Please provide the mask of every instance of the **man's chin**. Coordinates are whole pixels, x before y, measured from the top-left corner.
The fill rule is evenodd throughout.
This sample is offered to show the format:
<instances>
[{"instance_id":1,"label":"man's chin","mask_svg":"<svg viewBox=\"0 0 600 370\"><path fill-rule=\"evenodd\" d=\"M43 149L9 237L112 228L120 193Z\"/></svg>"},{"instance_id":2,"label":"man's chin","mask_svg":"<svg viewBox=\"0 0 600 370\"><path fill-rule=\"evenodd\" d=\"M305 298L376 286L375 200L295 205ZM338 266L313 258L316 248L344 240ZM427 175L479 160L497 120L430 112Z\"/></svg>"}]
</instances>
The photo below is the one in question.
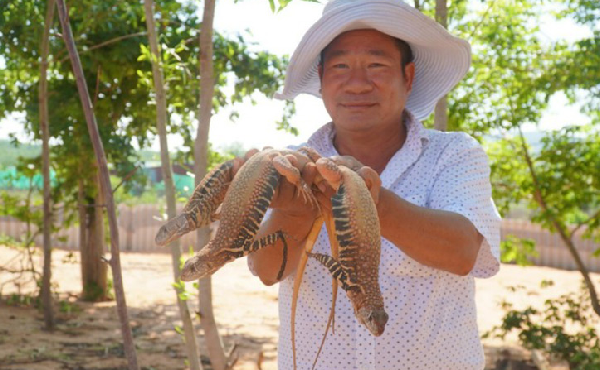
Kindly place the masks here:
<instances>
[{"instance_id":1,"label":"man's chin","mask_svg":"<svg viewBox=\"0 0 600 370\"><path fill-rule=\"evenodd\" d=\"M360 131L367 130L371 129L374 125L375 121L372 116L368 115L354 115L350 116L343 116L333 120L335 126L350 131Z\"/></svg>"}]
</instances>

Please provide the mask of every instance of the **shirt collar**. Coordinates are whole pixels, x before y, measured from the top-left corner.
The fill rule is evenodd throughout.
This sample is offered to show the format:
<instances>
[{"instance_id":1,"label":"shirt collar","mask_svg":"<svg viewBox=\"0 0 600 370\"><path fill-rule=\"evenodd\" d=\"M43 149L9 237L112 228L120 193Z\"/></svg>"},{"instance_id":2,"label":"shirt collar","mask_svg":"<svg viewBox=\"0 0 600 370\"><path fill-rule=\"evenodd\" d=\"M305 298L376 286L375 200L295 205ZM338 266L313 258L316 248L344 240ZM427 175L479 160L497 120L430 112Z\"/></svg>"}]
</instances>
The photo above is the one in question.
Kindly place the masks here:
<instances>
[{"instance_id":1,"label":"shirt collar","mask_svg":"<svg viewBox=\"0 0 600 370\"><path fill-rule=\"evenodd\" d=\"M394 155L389 161L381 175L382 185L388 188L418 159L429 141L429 132L423 125L413 114L406 110L404 123L407 128L407 137L404 144ZM333 139L335 134L335 130L332 121L319 128L308 140L307 144L318 151L322 155L327 157L339 155L333 144Z\"/></svg>"},{"instance_id":2,"label":"shirt collar","mask_svg":"<svg viewBox=\"0 0 600 370\"><path fill-rule=\"evenodd\" d=\"M395 153L387 164L380 176L382 182L382 186L386 188L391 188L394 183L418 160L429 141L429 134L420 121L410 112L406 111L405 119L404 123L408 129L407 137L403 146Z\"/></svg>"}]
</instances>

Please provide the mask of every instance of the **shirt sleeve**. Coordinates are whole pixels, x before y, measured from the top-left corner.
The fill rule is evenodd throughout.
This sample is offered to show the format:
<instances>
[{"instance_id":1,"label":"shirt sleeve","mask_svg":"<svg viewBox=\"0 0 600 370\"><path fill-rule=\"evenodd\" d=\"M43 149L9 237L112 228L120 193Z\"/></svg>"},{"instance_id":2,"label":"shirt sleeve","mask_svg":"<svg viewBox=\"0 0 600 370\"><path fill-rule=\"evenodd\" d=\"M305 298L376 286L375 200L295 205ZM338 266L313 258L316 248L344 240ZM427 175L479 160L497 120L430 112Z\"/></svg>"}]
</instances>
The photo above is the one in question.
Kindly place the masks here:
<instances>
[{"instance_id":1,"label":"shirt sleeve","mask_svg":"<svg viewBox=\"0 0 600 370\"><path fill-rule=\"evenodd\" d=\"M451 142L437 165L438 170L429 199L429 208L444 210L460 214L470 220L483 237L483 241L475 264L470 274L475 277L484 278L493 276L498 272L500 265L500 232L501 220L492 198L492 191L490 181L490 169L487 156L480 144L467 134L458 133L456 139Z\"/></svg>"}]
</instances>

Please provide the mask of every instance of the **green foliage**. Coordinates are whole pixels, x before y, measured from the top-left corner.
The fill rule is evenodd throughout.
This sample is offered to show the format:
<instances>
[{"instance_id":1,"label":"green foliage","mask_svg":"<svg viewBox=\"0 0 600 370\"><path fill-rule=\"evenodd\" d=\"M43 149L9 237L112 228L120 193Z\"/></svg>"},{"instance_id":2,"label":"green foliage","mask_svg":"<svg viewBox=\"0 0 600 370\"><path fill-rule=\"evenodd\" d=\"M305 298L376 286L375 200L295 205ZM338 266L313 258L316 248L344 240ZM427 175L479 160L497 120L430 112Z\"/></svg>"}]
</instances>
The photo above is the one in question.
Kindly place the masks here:
<instances>
[{"instance_id":1,"label":"green foliage","mask_svg":"<svg viewBox=\"0 0 600 370\"><path fill-rule=\"evenodd\" d=\"M58 302L59 306L59 312L69 314L74 313L78 313L82 311L81 307L73 303L68 300L61 300Z\"/></svg>"},{"instance_id":2,"label":"green foliage","mask_svg":"<svg viewBox=\"0 0 600 370\"><path fill-rule=\"evenodd\" d=\"M43 185L41 171L41 157L23 158L16 165L14 179L20 179L22 183L28 184L28 189L19 191L4 191L0 192L0 215L13 217L27 225L25 234L20 239L25 245L29 245L35 236L43 231ZM63 199L64 194L61 190L61 184L58 180L52 182L53 187L50 193L51 204L54 205L50 212L57 212ZM67 209L63 214L63 225L54 224L51 229L51 233L56 233L60 227L69 227L74 221L75 214ZM10 176L7 180L12 180Z\"/></svg>"},{"instance_id":3,"label":"green foliage","mask_svg":"<svg viewBox=\"0 0 600 370\"><path fill-rule=\"evenodd\" d=\"M514 155L519 151L515 141L507 138L494 142L488 143L486 150L490 159L492 191L493 198L499 210L500 214L504 215L509 211L510 207L524 199L528 199L531 193L532 181L525 162L520 155Z\"/></svg>"},{"instance_id":4,"label":"green foliage","mask_svg":"<svg viewBox=\"0 0 600 370\"><path fill-rule=\"evenodd\" d=\"M22 144L17 147L7 140L0 140L0 153L2 153L2 156L0 156L0 169L10 166L14 165L18 162L20 157L27 158L33 158L39 156L41 152L41 146L32 145L28 144Z\"/></svg>"},{"instance_id":5,"label":"green foliage","mask_svg":"<svg viewBox=\"0 0 600 370\"><path fill-rule=\"evenodd\" d=\"M114 300L114 292L112 280L109 279L107 285L106 289L104 289L95 282L87 282L83 290L81 299L85 301L94 302L105 300Z\"/></svg>"},{"instance_id":6,"label":"green foliage","mask_svg":"<svg viewBox=\"0 0 600 370\"><path fill-rule=\"evenodd\" d=\"M524 309L513 309L513 305L505 301L501 305L505 314L502 320L502 324L493 328L490 332L485 333L483 337L493 337L505 339L508 334L515 332L520 343L528 349L538 349L568 362L572 370L592 370L597 369L600 358L600 340L593 326L598 324L598 319L592 311L589 297L583 286L579 293L566 294L554 299L546 300L543 310L529 306ZM542 281L542 288L553 285L547 281Z\"/></svg>"},{"instance_id":7,"label":"green foliage","mask_svg":"<svg viewBox=\"0 0 600 370\"><path fill-rule=\"evenodd\" d=\"M599 153L600 93L600 33L594 30L591 37L569 44L562 40L542 40L540 33L541 16L548 7L557 11L557 19L568 17L585 26L593 27L589 20L598 15L598 3L585 0L558 0L554 1L532 0L496 0L482 3L454 1L449 6L451 16L450 29L472 42L473 66L467 76L449 96L449 125L451 129L467 131L479 139L494 138L487 144L492 172L493 196L501 213L505 215L514 204L526 204L531 211L533 221L554 232L557 227L567 231L572 227L583 227L586 237L600 239L600 168L598 164ZM568 121L561 130L546 134L539 146L533 147L522 138L523 127L538 125L551 97L558 92L564 93L574 102L576 98L591 119L590 125L575 127ZM424 11L432 10L433 1L424 1Z\"/></svg>"},{"instance_id":8,"label":"green foliage","mask_svg":"<svg viewBox=\"0 0 600 370\"><path fill-rule=\"evenodd\" d=\"M548 98L556 89L544 73L555 74L557 70L555 56L540 43L537 33L539 29L539 8L535 1L498 0L473 9L472 13L456 26L458 31L473 44L473 68L455 91L449 98L450 111L449 124L452 128L465 130L479 137L493 129L508 130L523 123L538 122Z\"/></svg>"},{"instance_id":9,"label":"green foliage","mask_svg":"<svg viewBox=\"0 0 600 370\"><path fill-rule=\"evenodd\" d=\"M535 179L527 166L525 154L521 137L508 137L489 146L489 151L494 189L494 198L502 212L506 212L509 206L520 201L526 201L533 213L532 220L553 231L555 222L567 231L573 224L586 226L584 237L599 239L600 233L600 218L597 212L600 207L600 134L591 126L568 126L544 135L538 148L527 148L535 173ZM543 198L546 210L540 208L539 195Z\"/></svg>"},{"instance_id":10,"label":"green foliage","mask_svg":"<svg viewBox=\"0 0 600 370\"><path fill-rule=\"evenodd\" d=\"M501 243L501 261L505 263L515 263L520 266L524 266L531 265L529 258L540 256L535 249L535 241L527 238L519 238L509 234L504 239Z\"/></svg>"},{"instance_id":11,"label":"green foliage","mask_svg":"<svg viewBox=\"0 0 600 370\"><path fill-rule=\"evenodd\" d=\"M17 243L17 241L12 237L4 234L0 234L0 245L11 247L14 247Z\"/></svg>"},{"instance_id":12,"label":"green foliage","mask_svg":"<svg viewBox=\"0 0 600 370\"><path fill-rule=\"evenodd\" d=\"M175 325L175 329L176 333L183 336L184 335L184 331L182 327L178 325Z\"/></svg>"},{"instance_id":13,"label":"green foliage","mask_svg":"<svg viewBox=\"0 0 600 370\"><path fill-rule=\"evenodd\" d=\"M43 228L43 210L41 206L42 204L40 200L36 202L32 202L30 197L23 200L21 196L12 194L7 192L2 192L0 195L1 208L0 209L0 215L5 216L9 216L26 223L39 229ZM29 239L32 235L28 235L25 239Z\"/></svg>"},{"instance_id":14,"label":"green foliage","mask_svg":"<svg viewBox=\"0 0 600 370\"><path fill-rule=\"evenodd\" d=\"M543 144L540 152L535 159L535 167L543 198L548 206L548 214L540 213L534 220L539 222L549 227L547 220L551 217L558 219L560 223L566 227L568 217L575 219L582 213L589 213L597 210L600 206L600 136L597 131L590 127L566 127L558 131L553 132L543 138ZM584 218L582 222L588 226L587 236L592 236L600 224L600 217L595 217L588 221Z\"/></svg>"},{"instance_id":15,"label":"green foliage","mask_svg":"<svg viewBox=\"0 0 600 370\"><path fill-rule=\"evenodd\" d=\"M288 4L292 2L292 0L277 0L277 4L275 0L268 0L272 12L278 12L284 9ZM302 1L313 2L320 2L317 0L304 0ZM236 0L237 3L238 0Z\"/></svg>"},{"instance_id":16,"label":"green foliage","mask_svg":"<svg viewBox=\"0 0 600 370\"><path fill-rule=\"evenodd\" d=\"M564 9L558 12L559 18L571 18L579 23L586 24L593 26L597 25L600 18L600 2L593 0L561 0L561 3L565 3Z\"/></svg>"},{"instance_id":17,"label":"green foliage","mask_svg":"<svg viewBox=\"0 0 600 370\"><path fill-rule=\"evenodd\" d=\"M31 306L33 305L38 306L40 302L39 297L37 297L27 294L23 295L14 293L9 295L9 296L6 300L6 304L13 306Z\"/></svg>"},{"instance_id":18,"label":"green foliage","mask_svg":"<svg viewBox=\"0 0 600 370\"><path fill-rule=\"evenodd\" d=\"M177 282L172 283L172 285L175 289L177 293L180 300L182 301L186 301L193 297L194 293L186 289L185 283L182 281L178 280Z\"/></svg>"},{"instance_id":19,"label":"green foliage","mask_svg":"<svg viewBox=\"0 0 600 370\"><path fill-rule=\"evenodd\" d=\"M68 2L69 16L98 123L101 138L113 174L122 179L138 165L140 159L134 150L134 142L144 148L156 133L155 122L155 105L148 50L143 2L82 0ZM95 160L71 67L56 16L51 28L49 76L50 135L56 145L52 145L51 160L59 182L65 207L75 207L78 182L83 179L86 200L92 202L96 195ZM38 103L39 46L47 3L30 0L0 0L0 55L6 67L0 74L0 119L12 112L25 112L25 129L39 140ZM162 63L165 75L169 117L176 116L180 118L168 121L168 132L182 135L186 146L193 148L192 133L199 99L198 34L201 22L196 3L171 0L157 0L156 5ZM241 35L229 39L217 32L214 37L216 90L213 108L216 113L223 106L239 103L256 92L271 96L281 85L287 60L259 50ZM144 183L143 174L139 172L123 186L128 190L136 184Z\"/></svg>"}]
</instances>

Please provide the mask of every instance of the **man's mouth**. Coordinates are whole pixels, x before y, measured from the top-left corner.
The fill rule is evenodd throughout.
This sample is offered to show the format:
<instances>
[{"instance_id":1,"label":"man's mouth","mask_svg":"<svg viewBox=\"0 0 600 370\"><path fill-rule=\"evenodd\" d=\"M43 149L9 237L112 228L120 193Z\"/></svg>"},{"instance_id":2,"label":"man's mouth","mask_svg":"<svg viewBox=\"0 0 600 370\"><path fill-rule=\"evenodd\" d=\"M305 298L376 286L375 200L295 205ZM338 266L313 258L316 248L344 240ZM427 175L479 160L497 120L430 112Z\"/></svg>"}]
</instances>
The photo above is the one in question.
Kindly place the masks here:
<instances>
[{"instance_id":1,"label":"man's mouth","mask_svg":"<svg viewBox=\"0 0 600 370\"><path fill-rule=\"evenodd\" d=\"M376 103L368 102L350 102L346 103L340 103L341 106L345 108L351 108L349 109L358 108L368 108L372 107L376 105Z\"/></svg>"}]
</instances>

